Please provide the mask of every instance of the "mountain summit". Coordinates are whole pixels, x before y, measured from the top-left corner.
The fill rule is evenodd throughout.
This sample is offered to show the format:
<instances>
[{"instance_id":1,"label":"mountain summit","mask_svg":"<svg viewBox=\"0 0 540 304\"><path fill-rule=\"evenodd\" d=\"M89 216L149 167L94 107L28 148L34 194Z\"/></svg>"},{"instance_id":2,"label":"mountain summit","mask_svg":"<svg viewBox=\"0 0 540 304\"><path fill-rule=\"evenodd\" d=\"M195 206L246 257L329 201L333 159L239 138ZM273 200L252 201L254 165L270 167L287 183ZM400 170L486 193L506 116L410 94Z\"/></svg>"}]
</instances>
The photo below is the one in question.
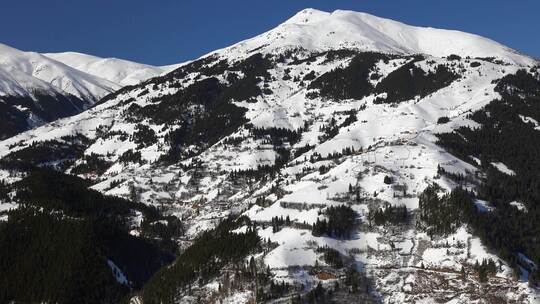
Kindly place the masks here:
<instances>
[{"instance_id":1,"label":"mountain summit","mask_svg":"<svg viewBox=\"0 0 540 304\"><path fill-rule=\"evenodd\" d=\"M343 48L352 48L362 51L370 51L403 54L426 54L437 57L442 57L454 54L464 57L494 57L514 64L525 65L533 64L534 60L492 40L476 35L457 31L411 26L392 20L378 17L365 13L341 10L337 10L331 13L313 9L304 9L277 27L259 36L242 42L230 48L234 50L240 48L241 52L258 48L267 49L282 47L298 46L313 51L320 51Z\"/></svg>"}]
</instances>

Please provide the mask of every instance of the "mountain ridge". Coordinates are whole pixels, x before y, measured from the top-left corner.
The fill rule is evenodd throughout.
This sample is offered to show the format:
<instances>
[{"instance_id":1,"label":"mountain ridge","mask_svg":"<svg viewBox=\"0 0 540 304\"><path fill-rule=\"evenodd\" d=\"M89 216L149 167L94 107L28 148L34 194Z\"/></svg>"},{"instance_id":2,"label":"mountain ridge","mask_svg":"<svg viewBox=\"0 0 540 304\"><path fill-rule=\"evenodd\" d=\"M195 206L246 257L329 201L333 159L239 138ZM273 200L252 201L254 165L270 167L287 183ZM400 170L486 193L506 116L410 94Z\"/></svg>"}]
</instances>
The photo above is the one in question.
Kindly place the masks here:
<instances>
[{"instance_id":1,"label":"mountain ridge","mask_svg":"<svg viewBox=\"0 0 540 304\"><path fill-rule=\"evenodd\" d=\"M35 52L23 52L5 45L0 45L0 61L3 67L9 71L19 71L28 75L49 83L59 89L67 93L89 101L94 101L104 95L121 87L111 82L105 80L101 80L92 75L79 71L46 56Z\"/></svg>"},{"instance_id":2,"label":"mountain ridge","mask_svg":"<svg viewBox=\"0 0 540 304\"><path fill-rule=\"evenodd\" d=\"M414 26L364 13L344 10L337 10L331 13L313 9L305 9L296 14L280 25L262 34L214 52L232 52L237 48L245 50L242 46L254 49L260 48L265 49L266 43L271 48L285 46L302 45L309 50L320 51L331 48L352 47L362 51L370 51L407 54L426 54L438 57L443 57L453 54L465 57L494 57L525 66L534 65L536 60L490 39L477 35L458 31ZM309 27L314 28L311 32L302 30ZM279 38L283 36L293 36L288 39Z\"/></svg>"},{"instance_id":3,"label":"mountain ridge","mask_svg":"<svg viewBox=\"0 0 540 304\"><path fill-rule=\"evenodd\" d=\"M76 52L63 52L59 53L44 53L44 55L79 70L108 80L123 86L130 85L134 85L149 78L155 77L173 70L181 64L177 64L162 66L154 66L132 62L127 60L115 58L103 58Z\"/></svg>"},{"instance_id":4,"label":"mountain ridge","mask_svg":"<svg viewBox=\"0 0 540 304\"><path fill-rule=\"evenodd\" d=\"M158 76L176 67L176 65L161 67L155 67L113 58L103 59L98 57L77 53L40 54L35 52L24 52L0 43L0 99L3 103L1 117L3 121L3 129L0 135L2 139L57 119L79 113L92 106L103 97L112 93L128 84L133 85L152 77Z\"/></svg>"}]
</instances>

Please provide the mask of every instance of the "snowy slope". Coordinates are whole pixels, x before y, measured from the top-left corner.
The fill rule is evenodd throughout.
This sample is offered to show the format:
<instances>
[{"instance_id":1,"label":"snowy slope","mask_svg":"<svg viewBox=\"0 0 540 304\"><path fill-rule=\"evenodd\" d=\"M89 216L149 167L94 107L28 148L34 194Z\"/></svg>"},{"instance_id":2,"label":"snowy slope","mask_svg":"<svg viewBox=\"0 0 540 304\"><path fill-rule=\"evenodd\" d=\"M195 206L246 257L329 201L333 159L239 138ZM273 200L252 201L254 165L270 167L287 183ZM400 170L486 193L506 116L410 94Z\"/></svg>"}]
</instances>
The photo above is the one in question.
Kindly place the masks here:
<instances>
[{"instance_id":1,"label":"snowy slope","mask_svg":"<svg viewBox=\"0 0 540 304\"><path fill-rule=\"evenodd\" d=\"M179 65L173 65L158 67L115 58L102 58L85 54L73 52L66 52L62 53L46 53L42 55L63 63L71 67L89 74L108 80L121 86L134 85L145 80L173 70Z\"/></svg>"},{"instance_id":2,"label":"snowy slope","mask_svg":"<svg viewBox=\"0 0 540 304\"><path fill-rule=\"evenodd\" d=\"M175 69L178 65L156 67L113 58L105 59L78 53L41 54L33 52L24 52L0 43L0 93L1 107L0 120L4 121L0 128L0 139L7 138L20 132L60 118L76 114L90 107L103 97L127 85L133 85L145 80L168 72Z\"/></svg>"},{"instance_id":3,"label":"snowy slope","mask_svg":"<svg viewBox=\"0 0 540 304\"><path fill-rule=\"evenodd\" d=\"M427 54L438 57L442 57L454 54L464 57L494 57L504 61L521 65L530 65L536 61L507 47L489 39L476 35L457 31L410 26L399 22L374 16L369 14L351 11L337 10L331 13L312 9L304 9L279 26L265 33L242 42L224 50L225 53L232 53L243 54L262 47L262 50L283 47L300 46L311 51L318 51L343 48L353 48L364 51L373 51L408 54Z\"/></svg>"},{"instance_id":4,"label":"snowy slope","mask_svg":"<svg viewBox=\"0 0 540 304\"><path fill-rule=\"evenodd\" d=\"M29 95L36 90L46 92L59 92L60 90L49 83L31 76L23 72L16 70L6 70L6 68L0 65L0 96L24 96Z\"/></svg>"},{"instance_id":5,"label":"snowy slope","mask_svg":"<svg viewBox=\"0 0 540 304\"><path fill-rule=\"evenodd\" d=\"M120 86L110 81L83 72L70 67L62 63L49 58L43 55L33 52L25 52L0 44L0 65L7 73L23 73L30 77L47 82L58 89L75 96L83 100L93 102L106 95L120 88ZM25 88L29 96L30 95L36 81L32 82L21 83Z\"/></svg>"},{"instance_id":6,"label":"snowy slope","mask_svg":"<svg viewBox=\"0 0 540 304\"><path fill-rule=\"evenodd\" d=\"M77 70L50 58L34 52L25 52L0 44L0 139L8 138L21 132L60 118L76 114L91 106L98 100L104 96L118 90L121 86L102 78Z\"/></svg>"},{"instance_id":7,"label":"snowy slope","mask_svg":"<svg viewBox=\"0 0 540 304\"><path fill-rule=\"evenodd\" d=\"M92 103L126 85L133 85L145 80L172 71L181 64L157 67L114 58L104 58L73 52L40 54L33 52L24 52L0 43L0 67L4 72L0 81L0 94L7 95L32 95L31 92L36 89L51 89L43 85L42 81L48 83L58 91L73 95L81 99Z\"/></svg>"}]
</instances>

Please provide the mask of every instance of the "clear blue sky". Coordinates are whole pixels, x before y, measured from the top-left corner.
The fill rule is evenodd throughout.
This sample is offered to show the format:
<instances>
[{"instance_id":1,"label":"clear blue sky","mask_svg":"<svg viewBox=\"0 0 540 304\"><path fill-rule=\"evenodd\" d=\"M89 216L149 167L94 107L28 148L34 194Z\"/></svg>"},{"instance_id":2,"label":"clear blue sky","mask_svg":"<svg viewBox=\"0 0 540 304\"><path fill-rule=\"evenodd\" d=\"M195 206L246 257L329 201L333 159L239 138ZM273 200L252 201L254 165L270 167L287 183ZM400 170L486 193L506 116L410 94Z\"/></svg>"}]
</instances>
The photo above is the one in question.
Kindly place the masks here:
<instances>
[{"instance_id":1,"label":"clear blue sky","mask_svg":"<svg viewBox=\"0 0 540 304\"><path fill-rule=\"evenodd\" d=\"M224 47L272 28L304 8L311 7L329 11L337 9L347 9L365 12L401 21L409 24L461 30L486 36L532 56L540 57L540 0L421 0L323 0L315 1L293 0L217 0L213 1L191 0L0 0L0 42L24 50L43 52L77 51L104 57L117 57L155 65L175 63L195 58L215 49Z\"/></svg>"}]
</instances>

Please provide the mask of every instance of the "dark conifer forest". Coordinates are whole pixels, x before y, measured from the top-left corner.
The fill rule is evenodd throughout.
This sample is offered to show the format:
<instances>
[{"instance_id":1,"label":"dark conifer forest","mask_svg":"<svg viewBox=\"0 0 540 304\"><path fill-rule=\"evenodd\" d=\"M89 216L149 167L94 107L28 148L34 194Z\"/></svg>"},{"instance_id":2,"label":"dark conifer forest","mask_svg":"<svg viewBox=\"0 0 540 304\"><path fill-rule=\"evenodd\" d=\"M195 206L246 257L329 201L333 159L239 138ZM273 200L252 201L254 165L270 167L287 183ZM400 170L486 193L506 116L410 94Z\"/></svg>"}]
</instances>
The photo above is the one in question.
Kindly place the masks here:
<instances>
[{"instance_id":1,"label":"dark conifer forest","mask_svg":"<svg viewBox=\"0 0 540 304\"><path fill-rule=\"evenodd\" d=\"M540 132L534 129L534 124L526 122L519 116L526 116L540 121L540 80L532 74L520 69L516 74L506 76L497 82L496 87L502 98L492 102L483 109L470 115L471 119L481 124L481 127L473 128L462 127L454 132L439 135L439 144L455 155L468 162L473 162L470 156L477 157L481 163L480 167L485 173L482 182L476 190L478 198L487 201L495 207L492 211L483 213L475 212L470 203L466 204L467 208L462 210L473 210L473 214L464 216L443 214L450 222L436 229L442 231L451 229L453 218L467 221L486 244L514 266L521 265L528 269L529 267L520 260L518 253L523 253L536 263L540 263L540 243L537 237L540 233L540 162L534 161L540 154ZM516 175L509 175L500 171L493 166L493 162L502 162L514 171ZM526 213L509 204L514 201L522 202L526 207ZM531 284L537 284L540 275L537 269L530 277ZM428 188L423 197L430 196Z\"/></svg>"},{"instance_id":2,"label":"dark conifer forest","mask_svg":"<svg viewBox=\"0 0 540 304\"><path fill-rule=\"evenodd\" d=\"M14 192L22 207L8 213L9 217L8 222L0 222L0 289L0 302L37 302L46 301L62 303L117 303L133 290L139 288L159 269L172 261L175 253L164 249L151 235L147 238L140 238L129 235L130 217L137 211L141 212L147 221L159 220L160 216L156 209L119 198L107 196L87 188L90 184L82 179L46 169L37 169L19 182L10 186L2 184L0 194L5 196L7 192ZM108 264L111 260L131 281L126 284L118 283L113 272Z\"/></svg>"}]
</instances>

